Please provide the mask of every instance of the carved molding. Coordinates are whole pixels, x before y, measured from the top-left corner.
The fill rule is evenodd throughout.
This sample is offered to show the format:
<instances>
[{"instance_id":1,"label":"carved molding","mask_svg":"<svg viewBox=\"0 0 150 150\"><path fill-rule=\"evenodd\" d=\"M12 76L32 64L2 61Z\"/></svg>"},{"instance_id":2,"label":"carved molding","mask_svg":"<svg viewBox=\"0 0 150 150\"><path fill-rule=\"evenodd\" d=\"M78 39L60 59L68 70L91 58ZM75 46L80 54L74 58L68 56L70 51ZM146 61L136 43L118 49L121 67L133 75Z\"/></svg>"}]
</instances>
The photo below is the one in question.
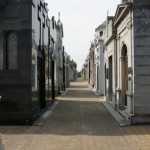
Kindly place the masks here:
<instances>
[{"instance_id":1,"label":"carved molding","mask_svg":"<svg viewBox=\"0 0 150 150\"><path fill-rule=\"evenodd\" d=\"M133 94L133 91L129 90L131 91L127 91L126 94L127 96L131 96L132 98Z\"/></svg>"},{"instance_id":2,"label":"carved molding","mask_svg":"<svg viewBox=\"0 0 150 150\"><path fill-rule=\"evenodd\" d=\"M132 22L130 20L126 25L127 30L128 29L131 29L132 27Z\"/></svg>"}]
</instances>

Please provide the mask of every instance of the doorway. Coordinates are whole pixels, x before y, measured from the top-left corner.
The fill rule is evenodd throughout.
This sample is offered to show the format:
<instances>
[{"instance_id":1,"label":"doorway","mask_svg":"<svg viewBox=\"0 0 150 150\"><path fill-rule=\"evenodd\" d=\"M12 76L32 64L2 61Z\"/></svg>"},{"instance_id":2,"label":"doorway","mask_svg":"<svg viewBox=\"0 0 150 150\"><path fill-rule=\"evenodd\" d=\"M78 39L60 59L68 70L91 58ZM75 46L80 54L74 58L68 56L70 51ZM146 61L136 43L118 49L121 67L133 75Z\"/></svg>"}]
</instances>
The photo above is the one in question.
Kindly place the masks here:
<instances>
[{"instance_id":1,"label":"doorway","mask_svg":"<svg viewBox=\"0 0 150 150\"><path fill-rule=\"evenodd\" d=\"M106 63L105 65L105 96L107 96L106 93L107 93L106 90L107 90L106 86L107 74Z\"/></svg>"},{"instance_id":2,"label":"doorway","mask_svg":"<svg viewBox=\"0 0 150 150\"><path fill-rule=\"evenodd\" d=\"M112 93L113 89L112 91L113 88L112 87L113 83L111 82L113 82L112 77L113 79L112 74L112 56L110 56L109 59L109 81L108 79L109 83L109 100L112 101L112 97L113 91Z\"/></svg>"},{"instance_id":3,"label":"doorway","mask_svg":"<svg viewBox=\"0 0 150 150\"><path fill-rule=\"evenodd\" d=\"M44 56L42 57L38 57L38 103L40 108L42 108L46 106L45 95L45 61Z\"/></svg>"},{"instance_id":4,"label":"doorway","mask_svg":"<svg viewBox=\"0 0 150 150\"><path fill-rule=\"evenodd\" d=\"M127 106L127 96L126 92L128 91L128 63L127 48L125 44L124 44L122 48L122 53L121 51L122 59L122 101L125 106Z\"/></svg>"},{"instance_id":5,"label":"doorway","mask_svg":"<svg viewBox=\"0 0 150 150\"><path fill-rule=\"evenodd\" d=\"M99 77L100 79L99 74L99 65L97 65L97 89L99 92L99 85L100 87L99 82Z\"/></svg>"}]
</instances>

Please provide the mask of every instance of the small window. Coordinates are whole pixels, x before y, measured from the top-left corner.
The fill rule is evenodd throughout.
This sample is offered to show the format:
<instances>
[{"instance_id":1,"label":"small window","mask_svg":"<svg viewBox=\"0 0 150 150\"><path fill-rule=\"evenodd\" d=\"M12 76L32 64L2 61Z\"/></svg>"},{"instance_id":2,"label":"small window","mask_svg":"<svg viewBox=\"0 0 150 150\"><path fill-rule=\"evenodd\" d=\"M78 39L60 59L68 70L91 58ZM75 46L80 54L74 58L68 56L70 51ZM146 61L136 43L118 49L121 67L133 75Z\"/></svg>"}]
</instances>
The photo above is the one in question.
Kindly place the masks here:
<instances>
[{"instance_id":1,"label":"small window","mask_svg":"<svg viewBox=\"0 0 150 150\"><path fill-rule=\"evenodd\" d=\"M104 36L103 35L103 31L100 32L100 37Z\"/></svg>"},{"instance_id":2,"label":"small window","mask_svg":"<svg viewBox=\"0 0 150 150\"><path fill-rule=\"evenodd\" d=\"M8 32L7 39L7 56L6 61L7 59L7 66L6 64L8 70L9 69L17 69L17 36L15 32L10 32L9 34Z\"/></svg>"},{"instance_id":3,"label":"small window","mask_svg":"<svg viewBox=\"0 0 150 150\"><path fill-rule=\"evenodd\" d=\"M3 36L1 31L0 34L0 70L4 69L3 68L3 56L4 58L3 53Z\"/></svg>"}]
</instances>

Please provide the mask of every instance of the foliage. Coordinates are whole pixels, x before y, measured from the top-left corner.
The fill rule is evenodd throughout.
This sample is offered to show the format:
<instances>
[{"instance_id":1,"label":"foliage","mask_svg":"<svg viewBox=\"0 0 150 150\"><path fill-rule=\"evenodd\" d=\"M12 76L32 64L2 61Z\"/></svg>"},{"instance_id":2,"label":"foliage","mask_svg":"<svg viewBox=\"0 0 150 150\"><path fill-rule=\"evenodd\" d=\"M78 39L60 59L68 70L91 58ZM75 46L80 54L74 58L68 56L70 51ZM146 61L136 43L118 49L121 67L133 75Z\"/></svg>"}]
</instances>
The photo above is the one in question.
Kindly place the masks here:
<instances>
[{"instance_id":1,"label":"foliage","mask_svg":"<svg viewBox=\"0 0 150 150\"><path fill-rule=\"evenodd\" d=\"M69 67L72 69L76 69L77 67L77 66L76 62L72 60L71 62L70 60Z\"/></svg>"}]
</instances>

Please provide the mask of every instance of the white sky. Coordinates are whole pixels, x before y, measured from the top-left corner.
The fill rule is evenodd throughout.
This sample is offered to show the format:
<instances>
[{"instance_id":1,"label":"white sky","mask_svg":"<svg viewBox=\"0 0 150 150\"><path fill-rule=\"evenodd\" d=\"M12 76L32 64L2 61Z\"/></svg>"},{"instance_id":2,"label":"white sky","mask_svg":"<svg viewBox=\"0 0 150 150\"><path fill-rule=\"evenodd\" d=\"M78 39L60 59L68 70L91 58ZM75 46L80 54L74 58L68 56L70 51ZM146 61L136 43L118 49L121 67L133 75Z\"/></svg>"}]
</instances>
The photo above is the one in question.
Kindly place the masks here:
<instances>
[{"instance_id":1,"label":"white sky","mask_svg":"<svg viewBox=\"0 0 150 150\"><path fill-rule=\"evenodd\" d=\"M95 29L98 26L104 21L106 20L107 14L107 9L109 12L109 16L114 16L117 6L120 2L120 0L45 0L48 4L49 12L49 16L55 16L56 21L58 18L58 12L60 12L61 16L61 20L63 24L64 30L64 34L63 45L65 46L65 50L77 64L77 70L80 71L88 53L89 52L90 42L94 39Z\"/></svg>"}]
</instances>

